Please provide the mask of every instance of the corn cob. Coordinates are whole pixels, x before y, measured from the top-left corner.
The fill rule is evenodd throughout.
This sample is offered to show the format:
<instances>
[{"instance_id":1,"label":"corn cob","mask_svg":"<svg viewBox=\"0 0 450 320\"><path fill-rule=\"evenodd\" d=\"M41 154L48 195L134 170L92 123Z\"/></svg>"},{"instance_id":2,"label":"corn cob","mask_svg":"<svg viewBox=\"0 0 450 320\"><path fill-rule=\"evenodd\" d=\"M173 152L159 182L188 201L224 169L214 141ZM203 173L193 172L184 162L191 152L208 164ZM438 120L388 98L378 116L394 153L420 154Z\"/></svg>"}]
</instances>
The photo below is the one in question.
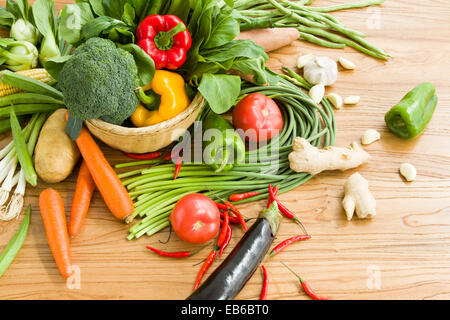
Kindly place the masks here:
<instances>
[{"instance_id":1,"label":"corn cob","mask_svg":"<svg viewBox=\"0 0 450 320\"><path fill-rule=\"evenodd\" d=\"M43 68L35 68L37 69L32 69L15 72L18 74L23 75L42 82L47 83L53 80L53 79L47 71ZM0 97L2 97L21 92L21 90L12 86L0 82Z\"/></svg>"}]
</instances>

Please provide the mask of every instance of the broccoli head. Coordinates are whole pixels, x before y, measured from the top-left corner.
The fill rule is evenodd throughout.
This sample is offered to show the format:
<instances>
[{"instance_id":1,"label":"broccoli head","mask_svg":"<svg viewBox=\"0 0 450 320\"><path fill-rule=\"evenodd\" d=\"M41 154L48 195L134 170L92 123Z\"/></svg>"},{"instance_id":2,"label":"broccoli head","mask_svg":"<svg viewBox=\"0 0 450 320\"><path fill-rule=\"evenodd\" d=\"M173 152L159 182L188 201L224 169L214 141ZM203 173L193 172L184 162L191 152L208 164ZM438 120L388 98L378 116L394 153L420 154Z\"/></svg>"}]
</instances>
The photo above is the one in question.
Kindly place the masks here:
<instances>
[{"instance_id":1,"label":"broccoli head","mask_svg":"<svg viewBox=\"0 0 450 320\"><path fill-rule=\"evenodd\" d=\"M135 112L138 104L138 99L135 93L135 88L139 85L137 67L133 55L126 51L117 47L112 41L100 38L91 38L73 51L71 58L65 63L59 75L58 85L64 96L64 101L71 116L83 121L93 119L100 119L113 124L120 125Z\"/></svg>"}]
</instances>

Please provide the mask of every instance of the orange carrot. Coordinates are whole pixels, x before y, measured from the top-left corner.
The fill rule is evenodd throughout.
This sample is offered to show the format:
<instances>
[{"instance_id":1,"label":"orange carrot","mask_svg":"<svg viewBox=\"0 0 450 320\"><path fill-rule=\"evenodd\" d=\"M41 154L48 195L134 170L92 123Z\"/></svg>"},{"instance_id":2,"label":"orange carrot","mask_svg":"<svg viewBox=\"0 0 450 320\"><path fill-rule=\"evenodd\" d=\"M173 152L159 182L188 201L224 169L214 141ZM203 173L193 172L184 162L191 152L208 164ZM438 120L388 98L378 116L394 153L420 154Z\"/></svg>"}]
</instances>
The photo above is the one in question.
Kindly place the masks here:
<instances>
[{"instance_id":1,"label":"orange carrot","mask_svg":"<svg viewBox=\"0 0 450 320\"><path fill-rule=\"evenodd\" d=\"M66 223L66 219L63 201L61 197L57 191L53 189L47 189L40 194L39 201L39 205L46 232L48 243L58 268L63 277L67 278L71 275L70 270L72 265L71 258L69 236Z\"/></svg>"},{"instance_id":2,"label":"orange carrot","mask_svg":"<svg viewBox=\"0 0 450 320\"><path fill-rule=\"evenodd\" d=\"M107 206L114 216L128 223L130 222L129 219L134 210L134 206L132 200L123 184L118 176L106 159L104 155L96 143L87 129L83 126L80 134L76 141L77 145L93 179Z\"/></svg>"},{"instance_id":3,"label":"orange carrot","mask_svg":"<svg viewBox=\"0 0 450 320\"><path fill-rule=\"evenodd\" d=\"M86 217L95 188L95 183L90 173L85 161L83 161L80 167L74 196L73 198L71 212L69 222L69 235L72 237L76 237L79 233Z\"/></svg>"}]
</instances>

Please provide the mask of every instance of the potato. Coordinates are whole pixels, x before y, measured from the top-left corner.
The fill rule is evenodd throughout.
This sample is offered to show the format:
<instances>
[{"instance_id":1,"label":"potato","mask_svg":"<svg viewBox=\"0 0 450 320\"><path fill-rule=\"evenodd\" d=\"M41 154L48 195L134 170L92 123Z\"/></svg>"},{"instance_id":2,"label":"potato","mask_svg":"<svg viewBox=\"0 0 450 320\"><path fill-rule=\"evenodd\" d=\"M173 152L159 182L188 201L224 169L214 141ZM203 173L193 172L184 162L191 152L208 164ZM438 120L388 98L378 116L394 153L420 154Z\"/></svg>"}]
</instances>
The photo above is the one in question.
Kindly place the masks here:
<instances>
[{"instance_id":1,"label":"potato","mask_svg":"<svg viewBox=\"0 0 450 320\"><path fill-rule=\"evenodd\" d=\"M46 121L41 131L35 150L35 155L34 159L36 172L42 180L48 183L57 183L63 181L70 175L74 168L80 157L80 153L76 145L65 132L66 120L66 109L57 109Z\"/></svg>"}]
</instances>

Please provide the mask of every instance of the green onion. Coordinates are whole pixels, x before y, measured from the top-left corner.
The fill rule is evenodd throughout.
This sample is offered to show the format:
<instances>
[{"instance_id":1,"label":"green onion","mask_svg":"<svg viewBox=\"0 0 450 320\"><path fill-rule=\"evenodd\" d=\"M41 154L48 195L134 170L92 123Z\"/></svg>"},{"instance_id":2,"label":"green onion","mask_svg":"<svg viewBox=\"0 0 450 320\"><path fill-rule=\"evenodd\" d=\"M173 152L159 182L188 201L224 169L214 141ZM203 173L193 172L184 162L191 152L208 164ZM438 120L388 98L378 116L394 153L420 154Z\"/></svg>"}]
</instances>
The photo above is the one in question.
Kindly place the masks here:
<instances>
[{"instance_id":1,"label":"green onion","mask_svg":"<svg viewBox=\"0 0 450 320\"><path fill-rule=\"evenodd\" d=\"M10 117L12 134L17 156L19 160L21 166L24 171L25 179L33 186L37 186L37 175L33 165L33 162L30 154L19 122L13 108L12 108L10 112Z\"/></svg>"}]
</instances>

